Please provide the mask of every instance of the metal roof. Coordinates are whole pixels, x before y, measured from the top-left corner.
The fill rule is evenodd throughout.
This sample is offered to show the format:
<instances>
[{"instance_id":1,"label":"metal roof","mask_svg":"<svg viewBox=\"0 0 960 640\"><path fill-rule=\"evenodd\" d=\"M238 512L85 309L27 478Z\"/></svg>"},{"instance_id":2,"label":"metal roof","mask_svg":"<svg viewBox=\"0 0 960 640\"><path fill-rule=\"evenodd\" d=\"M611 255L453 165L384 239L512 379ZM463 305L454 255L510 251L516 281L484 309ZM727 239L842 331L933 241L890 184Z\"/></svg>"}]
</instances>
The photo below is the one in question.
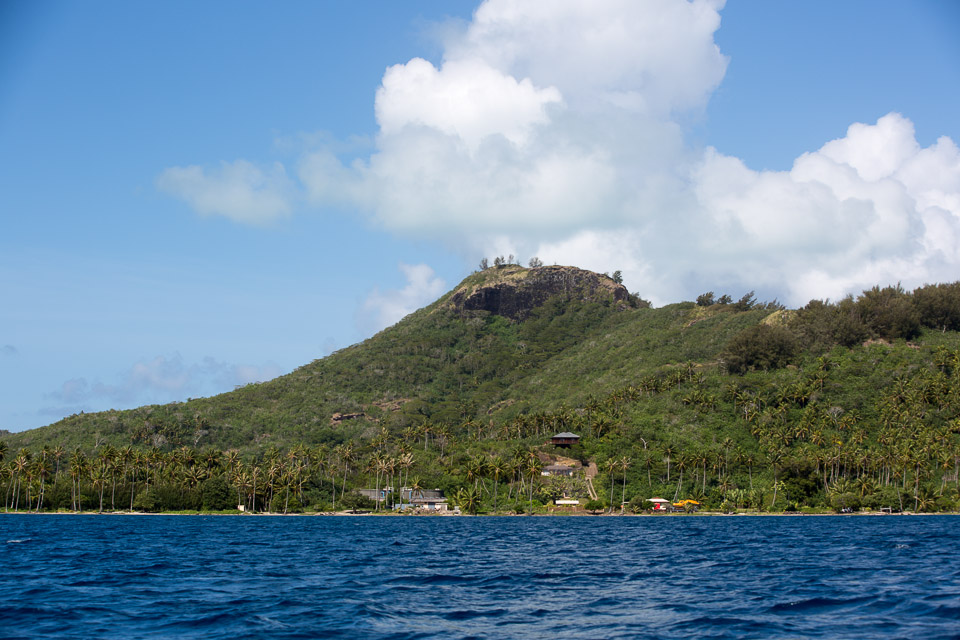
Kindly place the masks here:
<instances>
[{"instance_id":1,"label":"metal roof","mask_svg":"<svg viewBox=\"0 0 960 640\"><path fill-rule=\"evenodd\" d=\"M553 438L580 438L580 436L579 435L568 432L565 432L554 435Z\"/></svg>"}]
</instances>

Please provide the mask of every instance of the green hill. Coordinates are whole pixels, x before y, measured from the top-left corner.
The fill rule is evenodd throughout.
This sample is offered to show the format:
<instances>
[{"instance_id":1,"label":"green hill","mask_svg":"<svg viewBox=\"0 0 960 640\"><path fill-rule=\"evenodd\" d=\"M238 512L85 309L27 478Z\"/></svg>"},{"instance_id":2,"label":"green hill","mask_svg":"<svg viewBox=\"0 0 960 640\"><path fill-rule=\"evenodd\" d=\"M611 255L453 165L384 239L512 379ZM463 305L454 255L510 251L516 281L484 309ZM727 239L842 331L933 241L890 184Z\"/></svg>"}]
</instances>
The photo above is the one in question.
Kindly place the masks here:
<instances>
[{"instance_id":1,"label":"green hill","mask_svg":"<svg viewBox=\"0 0 960 640\"><path fill-rule=\"evenodd\" d=\"M514 503L525 486L532 506L534 485L544 501L560 485L525 477L526 464L560 459L561 452L542 444L553 433L571 430L584 438L567 456L581 464L598 463L607 500L663 493L666 497L694 495L718 505L788 507L808 505L902 505L905 494L914 508L953 508L956 498L960 450L960 284L927 286L910 293L897 287L877 288L835 303L815 301L793 312L746 296L737 301L710 293L692 301L654 309L609 277L569 267L524 268L510 264L475 273L443 297L368 340L311 363L277 379L213 397L172 404L73 416L46 427L7 436L7 468L15 468L9 452L27 448L24 454L58 459L75 450L102 461L104 451L149 452L168 467L197 473L192 484L181 479L162 504L200 504L205 484L214 481L235 485L238 496L257 496L259 490L241 486L239 467L289 470L296 460L310 477L297 483L296 505L332 504L352 486L376 485L402 461L427 484L460 494L469 505L490 507L498 492L484 491L493 461L514 461L493 474ZM25 472L8 472L7 489Z\"/></svg>"},{"instance_id":2,"label":"green hill","mask_svg":"<svg viewBox=\"0 0 960 640\"><path fill-rule=\"evenodd\" d=\"M595 333L617 328L628 315L637 319L635 305L626 289L608 277L568 267L523 268L511 265L474 274L439 300L369 339L268 382L250 385L215 397L130 410L75 415L51 425L7 437L11 447L61 444L68 448L101 444L154 446L204 446L252 448L267 444L282 446L354 439L376 424L398 429L427 418L452 423L499 413L498 405L517 403L514 387ZM545 408L539 397L528 405Z\"/></svg>"}]
</instances>

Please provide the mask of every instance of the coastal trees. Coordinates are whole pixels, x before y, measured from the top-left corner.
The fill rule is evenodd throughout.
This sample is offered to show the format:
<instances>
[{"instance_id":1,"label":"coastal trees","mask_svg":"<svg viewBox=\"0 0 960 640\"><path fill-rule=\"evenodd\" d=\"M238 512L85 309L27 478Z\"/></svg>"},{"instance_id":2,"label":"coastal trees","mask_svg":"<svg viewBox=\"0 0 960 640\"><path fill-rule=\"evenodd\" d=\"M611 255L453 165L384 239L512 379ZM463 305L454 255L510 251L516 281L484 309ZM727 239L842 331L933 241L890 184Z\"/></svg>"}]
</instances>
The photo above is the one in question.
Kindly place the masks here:
<instances>
[{"instance_id":1,"label":"coastal trees","mask_svg":"<svg viewBox=\"0 0 960 640\"><path fill-rule=\"evenodd\" d=\"M954 332L950 306L939 301L940 287L909 292L879 290L836 302L815 301L795 312L773 314L761 303L742 313L731 304L707 310L687 302L641 313L627 308L609 312L574 300L532 310L528 319L506 318L490 312L452 312L442 304L417 315L418 323L387 333L375 347L357 346L362 358L308 367L275 385L240 390L250 404L262 406L262 424L251 427L236 406L205 398L203 412L179 402L128 413L69 419L64 425L88 424L97 441L42 441L38 432L21 468L12 449L0 458L0 485L6 509L125 509L153 503L158 510L201 508L206 490L225 479L237 503L250 510L328 509L359 488L405 487L414 476L453 495L460 486L473 486L486 509L501 510L500 485L509 504L546 497L536 485L561 486L529 470L530 456L549 464L562 453L586 465L599 460L603 472L596 485L612 505L618 479L623 503L627 485L648 495L706 496L707 502L758 505L744 489L762 492L763 507L829 507L836 484L845 480L862 507L895 506L906 493L906 509L923 509L925 491L934 493L937 509L955 507L960 481L960 337ZM785 331L797 342L786 363L759 350L739 365L722 348L753 327L752 332ZM236 427L250 438L230 445L234 451L192 446L198 412L207 419L205 444ZM920 318L919 331L908 344L887 329L906 299ZM566 431L582 434L576 450L560 452L544 444L551 434ZM135 425L132 434L110 426L109 418ZM106 488L93 471L103 461L107 464ZM297 386L320 379L336 381L336 386ZM515 267L503 268L498 277L516 276ZM384 466L366 466L376 452ZM624 456L633 459L629 471L620 466ZM511 464L497 473L497 457ZM354 417L332 420L333 410Z\"/></svg>"},{"instance_id":2,"label":"coastal trees","mask_svg":"<svg viewBox=\"0 0 960 640\"><path fill-rule=\"evenodd\" d=\"M479 490L468 485L457 490L454 499L456 504L461 510L474 515L478 512L481 500L481 498Z\"/></svg>"},{"instance_id":3,"label":"coastal trees","mask_svg":"<svg viewBox=\"0 0 960 640\"><path fill-rule=\"evenodd\" d=\"M505 460L499 455L493 458L489 463L487 467L494 480L494 493L493 497L494 503L493 511L497 512L497 501L498 489L500 481L500 476L504 474L509 470L509 466Z\"/></svg>"},{"instance_id":4,"label":"coastal trees","mask_svg":"<svg viewBox=\"0 0 960 640\"><path fill-rule=\"evenodd\" d=\"M626 473L632 463L632 459L628 456L624 455L619 458L618 463L618 467L622 473L622 487L621 504L625 504Z\"/></svg>"}]
</instances>

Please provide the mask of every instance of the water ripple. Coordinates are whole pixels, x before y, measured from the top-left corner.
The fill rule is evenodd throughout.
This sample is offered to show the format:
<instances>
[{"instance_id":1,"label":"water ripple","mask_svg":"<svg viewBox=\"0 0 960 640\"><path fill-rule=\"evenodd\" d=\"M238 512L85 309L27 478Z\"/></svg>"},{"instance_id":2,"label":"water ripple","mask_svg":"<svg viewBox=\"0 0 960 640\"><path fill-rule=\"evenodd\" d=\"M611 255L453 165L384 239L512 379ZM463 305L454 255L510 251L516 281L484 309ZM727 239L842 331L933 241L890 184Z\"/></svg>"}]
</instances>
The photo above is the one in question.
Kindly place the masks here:
<instances>
[{"instance_id":1,"label":"water ripple","mask_svg":"<svg viewBox=\"0 0 960 640\"><path fill-rule=\"evenodd\" d=\"M0 577L0 636L16 638L361 638L388 639L464 638L809 637L960 637L960 562L956 558L960 518L381 518L159 517L141 518L9 514L0 516L0 540L4 540Z\"/></svg>"}]
</instances>

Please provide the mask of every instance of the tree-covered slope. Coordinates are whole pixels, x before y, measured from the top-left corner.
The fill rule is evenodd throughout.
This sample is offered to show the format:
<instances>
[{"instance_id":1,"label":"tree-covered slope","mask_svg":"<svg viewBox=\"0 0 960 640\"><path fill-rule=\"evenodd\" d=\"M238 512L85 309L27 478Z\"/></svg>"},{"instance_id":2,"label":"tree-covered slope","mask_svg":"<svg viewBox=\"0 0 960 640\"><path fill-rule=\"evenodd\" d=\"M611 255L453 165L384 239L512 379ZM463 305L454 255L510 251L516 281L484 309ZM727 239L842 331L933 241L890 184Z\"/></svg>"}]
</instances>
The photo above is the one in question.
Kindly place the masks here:
<instances>
[{"instance_id":1,"label":"tree-covered slope","mask_svg":"<svg viewBox=\"0 0 960 640\"><path fill-rule=\"evenodd\" d=\"M250 385L215 397L129 410L75 415L51 425L8 437L12 446L58 444L69 447L109 443L113 445L250 447L356 438L375 423L401 427L426 417L452 422L484 415L495 404L511 398L510 387L557 355L578 344L604 324L604 318L636 312L636 304L624 288L608 277L568 267L528 269L510 265L474 274L441 299L368 340L311 363L273 381Z\"/></svg>"},{"instance_id":2,"label":"tree-covered slope","mask_svg":"<svg viewBox=\"0 0 960 640\"><path fill-rule=\"evenodd\" d=\"M539 465L561 454L543 442L554 433L572 430L583 438L566 456L578 464L600 466L596 481L610 502L617 493L641 506L644 496L695 497L715 506L783 509L804 506L905 506L921 509L956 508L960 480L960 284L925 286L913 292L879 287L837 302L816 301L791 312L776 304L704 294L696 301L653 309L609 277L568 267L523 268L509 264L475 273L441 299L368 340L301 367L289 375L210 398L130 410L72 416L53 425L9 437L0 452L16 451L1 467L8 503L23 490L39 504L64 506L82 492L85 505L111 480L158 509L206 505L206 492L232 485L237 499L260 510L282 498L284 509L343 505L353 489L376 486L388 480L456 492L466 509L497 508L500 484L516 510L523 491L530 506L566 492L583 494L584 475L568 484L539 480ZM45 477L62 477L61 464L68 451L78 488L56 481L57 497L43 502Z\"/></svg>"}]
</instances>

